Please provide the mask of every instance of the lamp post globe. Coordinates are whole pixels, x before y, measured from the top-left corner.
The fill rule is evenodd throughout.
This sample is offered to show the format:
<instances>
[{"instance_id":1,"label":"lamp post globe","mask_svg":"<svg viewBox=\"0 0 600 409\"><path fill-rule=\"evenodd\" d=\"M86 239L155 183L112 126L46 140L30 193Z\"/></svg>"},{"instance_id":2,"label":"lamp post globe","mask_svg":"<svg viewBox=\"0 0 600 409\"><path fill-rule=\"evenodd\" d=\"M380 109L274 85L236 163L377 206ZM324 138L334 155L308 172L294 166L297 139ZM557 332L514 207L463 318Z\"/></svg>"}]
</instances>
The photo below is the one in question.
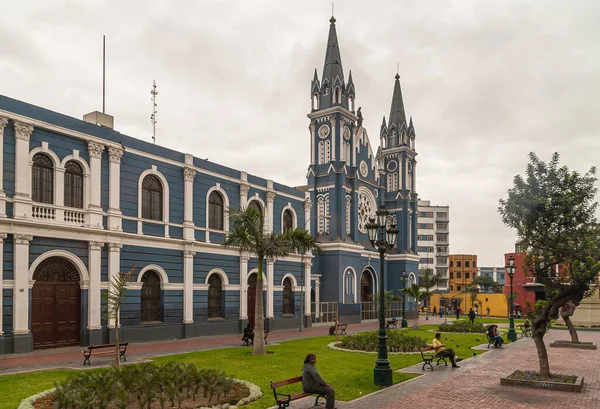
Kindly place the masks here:
<instances>
[{"instance_id":1,"label":"lamp post globe","mask_svg":"<svg viewBox=\"0 0 600 409\"><path fill-rule=\"evenodd\" d=\"M380 206L376 213L377 218L371 218L366 226L371 244L375 250L379 252L380 259L379 318L378 343L378 354L374 371L374 381L377 386L388 386L392 385L392 371L388 357L387 350L387 338L385 320L385 285L384 281L385 261L385 255L386 251L391 250L395 245L398 232L394 224L387 228L387 221L391 213L386 210L384 206Z\"/></svg>"},{"instance_id":2,"label":"lamp post globe","mask_svg":"<svg viewBox=\"0 0 600 409\"><path fill-rule=\"evenodd\" d=\"M407 328L408 326L406 318L406 302L407 294L408 293L404 292L402 307L402 315L401 328ZM403 284L403 288L406 289L406 286L408 282L408 275L405 268L404 268L401 276L401 280Z\"/></svg>"},{"instance_id":3,"label":"lamp post globe","mask_svg":"<svg viewBox=\"0 0 600 409\"><path fill-rule=\"evenodd\" d=\"M516 267L514 264L514 258L511 254L508 259L508 263L505 267L506 272L510 279L510 284L509 317L509 329L507 337L511 342L515 342L517 339L517 334L515 330L514 323L513 304L513 278L515 273Z\"/></svg>"}]
</instances>

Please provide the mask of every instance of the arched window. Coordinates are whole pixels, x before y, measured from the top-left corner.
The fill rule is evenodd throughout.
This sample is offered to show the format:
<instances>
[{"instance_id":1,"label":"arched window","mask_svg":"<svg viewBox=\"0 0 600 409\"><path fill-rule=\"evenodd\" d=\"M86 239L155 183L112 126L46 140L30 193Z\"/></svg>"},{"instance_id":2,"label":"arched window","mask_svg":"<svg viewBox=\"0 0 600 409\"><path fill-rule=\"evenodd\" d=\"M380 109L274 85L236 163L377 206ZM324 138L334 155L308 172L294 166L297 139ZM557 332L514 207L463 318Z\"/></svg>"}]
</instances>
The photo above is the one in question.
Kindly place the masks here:
<instances>
[{"instance_id":1,"label":"arched window","mask_svg":"<svg viewBox=\"0 0 600 409\"><path fill-rule=\"evenodd\" d=\"M217 230L224 230L224 201L223 197L219 192L213 191L209 197L209 228Z\"/></svg>"},{"instance_id":2,"label":"arched window","mask_svg":"<svg viewBox=\"0 0 600 409\"><path fill-rule=\"evenodd\" d=\"M65 166L64 193L64 205L68 207L83 208L83 169L81 165L75 161L68 161Z\"/></svg>"},{"instance_id":3,"label":"arched window","mask_svg":"<svg viewBox=\"0 0 600 409\"><path fill-rule=\"evenodd\" d=\"M292 282L289 277L284 280L283 285L283 314L294 314L294 309L292 291Z\"/></svg>"},{"instance_id":4,"label":"arched window","mask_svg":"<svg viewBox=\"0 0 600 409\"><path fill-rule=\"evenodd\" d=\"M222 279L218 274L212 273L208 280L209 287L208 290L208 318L222 318Z\"/></svg>"},{"instance_id":5,"label":"arched window","mask_svg":"<svg viewBox=\"0 0 600 409\"><path fill-rule=\"evenodd\" d=\"M151 175L147 175L142 182L142 218L156 220L163 220L163 187L159 179L155 176Z\"/></svg>"},{"instance_id":6,"label":"arched window","mask_svg":"<svg viewBox=\"0 0 600 409\"><path fill-rule=\"evenodd\" d=\"M161 306L161 294L160 279L157 273L153 269L145 272L141 279L142 284L141 297L140 320L143 322L151 322L162 321Z\"/></svg>"},{"instance_id":7,"label":"arched window","mask_svg":"<svg viewBox=\"0 0 600 409\"><path fill-rule=\"evenodd\" d=\"M34 155L33 159L32 174L32 200L36 202L51 204L53 203L53 197L54 167L51 159L47 154L39 153Z\"/></svg>"},{"instance_id":8,"label":"arched window","mask_svg":"<svg viewBox=\"0 0 600 409\"><path fill-rule=\"evenodd\" d=\"M261 215L263 212L261 204L256 200L253 200L249 202L249 206L254 208L260 212Z\"/></svg>"},{"instance_id":9,"label":"arched window","mask_svg":"<svg viewBox=\"0 0 600 409\"><path fill-rule=\"evenodd\" d=\"M288 230L290 230L294 228L294 226L293 215L291 211L292 210L286 209L283 214L283 230L284 232Z\"/></svg>"}]
</instances>

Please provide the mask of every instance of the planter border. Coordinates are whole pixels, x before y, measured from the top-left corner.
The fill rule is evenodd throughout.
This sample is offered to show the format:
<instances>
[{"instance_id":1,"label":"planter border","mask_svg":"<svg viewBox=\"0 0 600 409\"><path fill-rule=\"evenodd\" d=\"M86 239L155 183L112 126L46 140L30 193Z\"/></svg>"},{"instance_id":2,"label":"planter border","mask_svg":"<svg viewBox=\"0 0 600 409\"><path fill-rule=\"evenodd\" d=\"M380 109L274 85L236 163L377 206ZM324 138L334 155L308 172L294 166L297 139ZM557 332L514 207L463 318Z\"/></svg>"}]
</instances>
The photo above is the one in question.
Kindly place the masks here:
<instances>
[{"instance_id":1,"label":"planter border","mask_svg":"<svg viewBox=\"0 0 600 409\"><path fill-rule=\"evenodd\" d=\"M558 340L550 343L550 347L561 348L581 349L592 350L597 350L597 344L593 342L587 342L573 343L570 341L562 340Z\"/></svg>"},{"instance_id":2,"label":"planter border","mask_svg":"<svg viewBox=\"0 0 600 409\"><path fill-rule=\"evenodd\" d=\"M582 376L578 376L574 384L558 382L546 381L529 380L521 379L513 379L506 377L500 377L500 385L511 386L523 386L533 388L537 388L549 390L571 392L581 392L583 387L584 382L584 378Z\"/></svg>"}]
</instances>

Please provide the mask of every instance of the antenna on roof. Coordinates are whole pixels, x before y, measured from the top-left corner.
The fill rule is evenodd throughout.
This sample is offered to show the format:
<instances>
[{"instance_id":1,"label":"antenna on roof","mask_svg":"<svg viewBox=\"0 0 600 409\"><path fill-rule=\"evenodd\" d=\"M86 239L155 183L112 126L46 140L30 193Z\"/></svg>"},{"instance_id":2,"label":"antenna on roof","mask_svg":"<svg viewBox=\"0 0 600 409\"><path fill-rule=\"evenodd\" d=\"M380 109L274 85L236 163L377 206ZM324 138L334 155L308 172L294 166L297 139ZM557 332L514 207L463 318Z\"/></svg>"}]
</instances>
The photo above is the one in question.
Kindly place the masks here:
<instances>
[{"instance_id":1,"label":"antenna on roof","mask_svg":"<svg viewBox=\"0 0 600 409\"><path fill-rule=\"evenodd\" d=\"M105 113L105 35L103 35L103 47L102 68L102 88L103 86L102 95L102 113Z\"/></svg>"},{"instance_id":2,"label":"antenna on roof","mask_svg":"<svg viewBox=\"0 0 600 409\"><path fill-rule=\"evenodd\" d=\"M156 82L154 79L152 88L150 92L152 96L151 101L152 99L153 105L153 110L150 118L153 125L153 135L152 137L153 143L156 143L156 125L157 121L156 116L157 112L156 108L157 106L156 101L156 97L158 93L156 89Z\"/></svg>"},{"instance_id":3,"label":"antenna on roof","mask_svg":"<svg viewBox=\"0 0 600 409\"><path fill-rule=\"evenodd\" d=\"M397 75L399 75L399 61L397 64Z\"/></svg>"},{"instance_id":4,"label":"antenna on roof","mask_svg":"<svg viewBox=\"0 0 600 409\"><path fill-rule=\"evenodd\" d=\"M332 2L332 16L334 16L334 2Z\"/></svg>"}]
</instances>

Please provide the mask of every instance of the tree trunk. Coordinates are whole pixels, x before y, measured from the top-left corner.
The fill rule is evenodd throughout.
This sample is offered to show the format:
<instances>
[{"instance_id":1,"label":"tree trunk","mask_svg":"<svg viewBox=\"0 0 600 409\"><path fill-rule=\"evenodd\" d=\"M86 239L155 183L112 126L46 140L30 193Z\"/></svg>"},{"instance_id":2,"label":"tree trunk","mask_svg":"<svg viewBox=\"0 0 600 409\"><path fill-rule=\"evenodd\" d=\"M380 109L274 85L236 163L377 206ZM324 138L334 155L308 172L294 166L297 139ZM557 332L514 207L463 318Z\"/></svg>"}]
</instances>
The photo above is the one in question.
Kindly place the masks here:
<instances>
[{"instance_id":1,"label":"tree trunk","mask_svg":"<svg viewBox=\"0 0 600 409\"><path fill-rule=\"evenodd\" d=\"M538 331L533 331L533 338L536 346L538 357L540 369L539 373L541 377L549 377L550 373L549 361L547 351L544 342L543 337L545 330L540 337Z\"/></svg>"},{"instance_id":2,"label":"tree trunk","mask_svg":"<svg viewBox=\"0 0 600 409\"><path fill-rule=\"evenodd\" d=\"M576 330L569 316L566 316L562 317L566 324L569 330L569 332L571 336L571 342L574 343L579 343L578 335Z\"/></svg>"},{"instance_id":3,"label":"tree trunk","mask_svg":"<svg viewBox=\"0 0 600 409\"><path fill-rule=\"evenodd\" d=\"M120 369L120 365L119 344L119 315L120 311L118 310L116 311L115 320L115 360L114 367L118 370Z\"/></svg>"},{"instance_id":4,"label":"tree trunk","mask_svg":"<svg viewBox=\"0 0 600 409\"><path fill-rule=\"evenodd\" d=\"M266 350L264 336L264 318L263 295L263 256L258 256L258 266L255 310L255 321L253 345L253 354L260 355L266 355Z\"/></svg>"}]
</instances>

